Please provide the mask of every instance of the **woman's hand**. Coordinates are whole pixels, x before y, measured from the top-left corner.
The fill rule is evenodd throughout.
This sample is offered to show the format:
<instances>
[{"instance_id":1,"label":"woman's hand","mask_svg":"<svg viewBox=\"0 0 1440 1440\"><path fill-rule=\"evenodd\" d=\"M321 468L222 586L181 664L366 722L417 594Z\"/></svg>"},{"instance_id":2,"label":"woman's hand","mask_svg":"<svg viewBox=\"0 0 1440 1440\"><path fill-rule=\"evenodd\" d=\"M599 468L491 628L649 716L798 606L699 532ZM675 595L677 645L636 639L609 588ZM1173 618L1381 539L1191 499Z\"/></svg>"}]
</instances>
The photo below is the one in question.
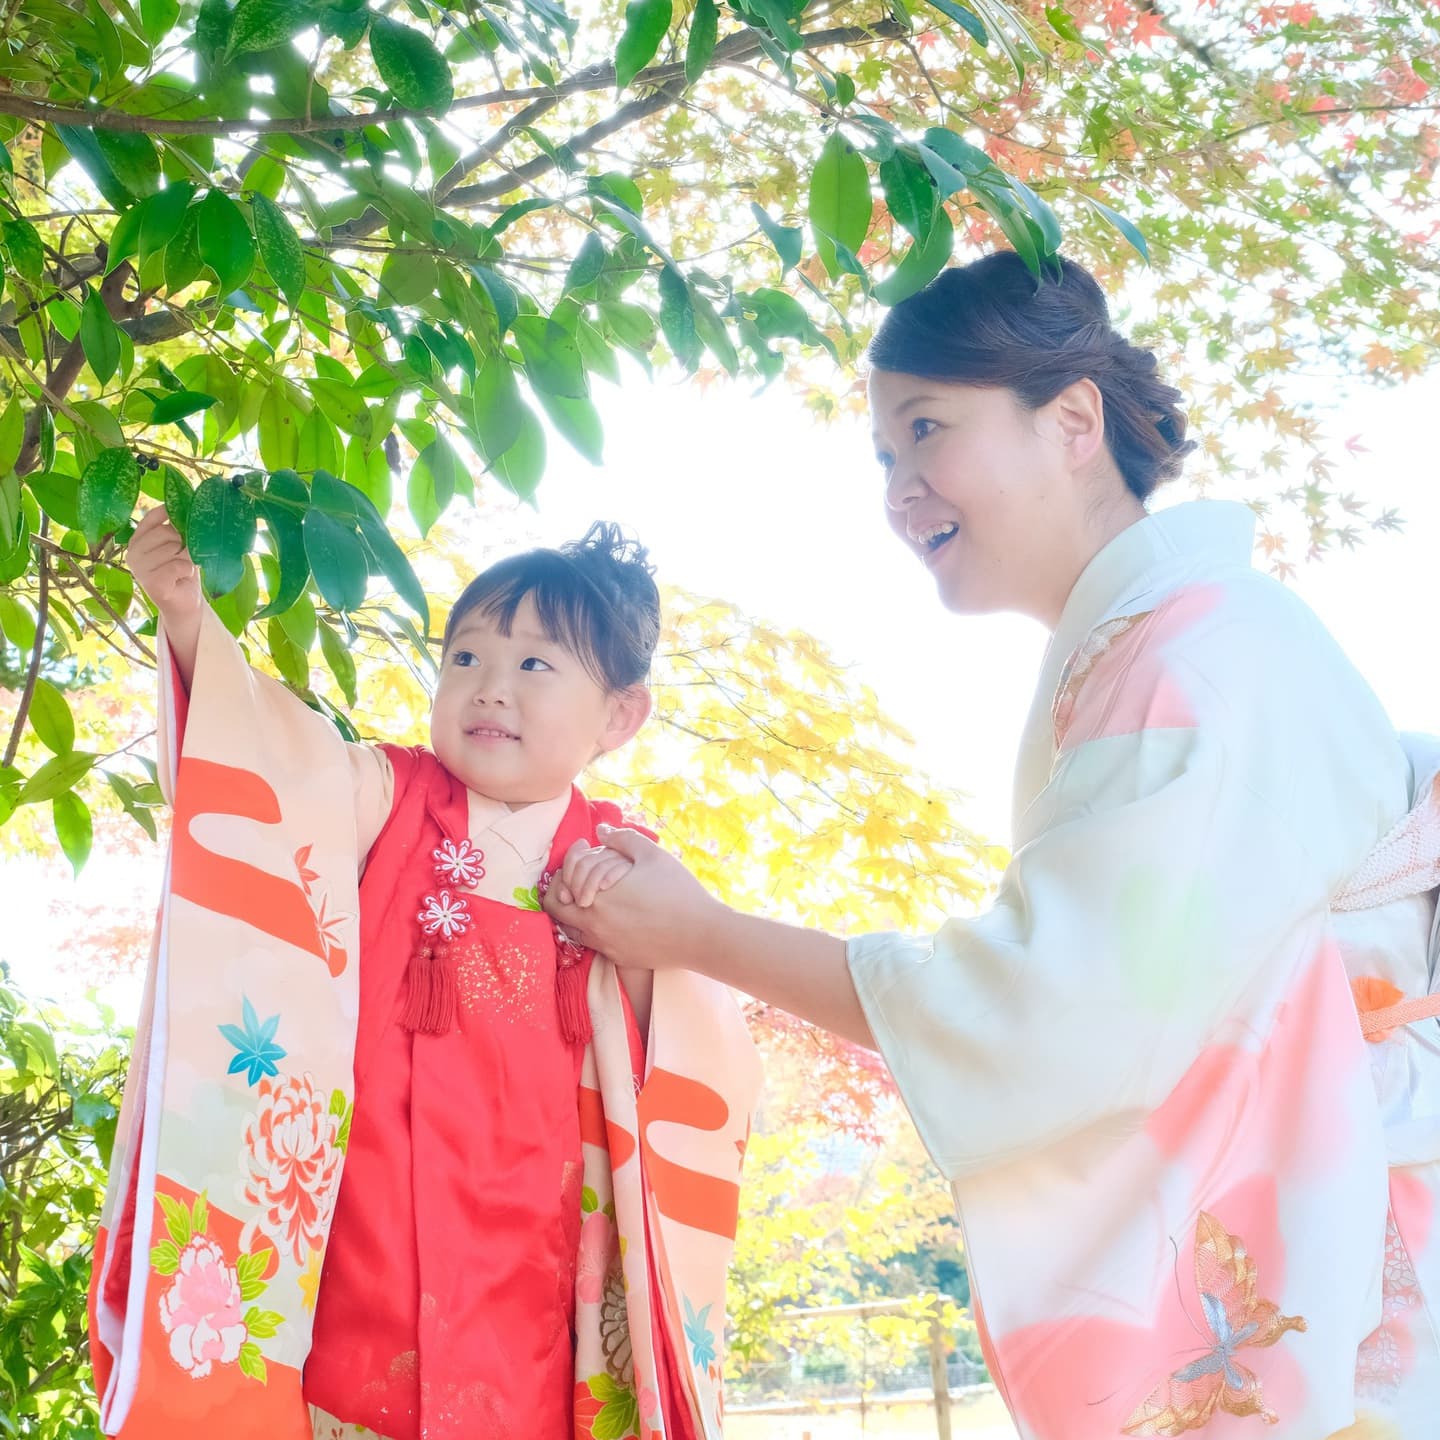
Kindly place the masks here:
<instances>
[{"instance_id":1,"label":"woman's hand","mask_svg":"<svg viewBox=\"0 0 1440 1440\"><path fill-rule=\"evenodd\" d=\"M601 826L598 832L603 844L593 847L581 840L567 853L562 870L544 898L544 908L571 938L607 956L616 965L653 969L681 966L703 968L699 957L700 941L728 911L697 882L684 865L634 830Z\"/></svg>"},{"instance_id":2,"label":"woman's hand","mask_svg":"<svg viewBox=\"0 0 1440 1440\"><path fill-rule=\"evenodd\" d=\"M188 688L192 679L202 613L205 603L199 570L192 560L184 542L161 506L146 513L128 544L126 558L135 580L157 608L184 684Z\"/></svg>"}]
</instances>

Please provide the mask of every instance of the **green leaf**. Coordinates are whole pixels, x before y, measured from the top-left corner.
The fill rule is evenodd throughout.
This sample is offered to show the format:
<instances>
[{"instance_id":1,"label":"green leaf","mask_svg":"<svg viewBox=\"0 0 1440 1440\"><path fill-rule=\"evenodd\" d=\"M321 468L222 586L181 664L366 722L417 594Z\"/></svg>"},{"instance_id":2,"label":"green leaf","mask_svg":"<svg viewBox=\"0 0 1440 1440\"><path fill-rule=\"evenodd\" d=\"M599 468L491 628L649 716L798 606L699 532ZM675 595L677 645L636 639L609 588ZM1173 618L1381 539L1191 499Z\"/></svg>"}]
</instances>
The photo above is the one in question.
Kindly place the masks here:
<instances>
[{"instance_id":1,"label":"green leaf","mask_svg":"<svg viewBox=\"0 0 1440 1440\"><path fill-rule=\"evenodd\" d=\"M553 396L583 397L588 395L589 389L578 345L573 335L554 319L536 315L526 315L516 318L513 329L525 366L527 377L533 386Z\"/></svg>"},{"instance_id":2,"label":"green leaf","mask_svg":"<svg viewBox=\"0 0 1440 1440\"><path fill-rule=\"evenodd\" d=\"M189 516L193 500L193 488L187 478L172 466L166 465L162 468L163 490L163 501L168 517L183 540L187 537Z\"/></svg>"},{"instance_id":3,"label":"green leaf","mask_svg":"<svg viewBox=\"0 0 1440 1440\"><path fill-rule=\"evenodd\" d=\"M145 207L160 197L152 197L152 200L131 206L118 219L107 242L107 254L104 274L108 274L124 261L137 254L141 229L145 218Z\"/></svg>"},{"instance_id":4,"label":"green leaf","mask_svg":"<svg viewBox=\"0 0 1440 1440\"><path fill-rule=\"evenodd\" d=\"M158 45L169 33L178 19L180 11L180 0L140 0L139 6L142 30L145 37L152 45Z\"/></svg>"},{"instance_id":5,"label":"green leaf","mask_svg":"<svg viewBox=\"0 0 1440 1440\"><path fill-rule=\"evenodd\" d=\"M150 424L173 423L190 415L201 412L218 403L216 397L197 391L183 390L170 393L154 403Z\"/></svg>"},{"instance_id":6,"label":"green leaf","mask_svg":"<svg viewBox=\"0 0 1440 1440\"><path fill-rule=\"evenodd\" d=\"M36 285L41 281L44 270L44 250L38 232L31 223L23 219L6 220L0 230L10 260L10 267L22 278Z\"/></svg>"},{"instance_id":7,"label":"green leaf","mask_svg":"<svg viewBox=\"0 0 1440 1440\"><path fill-rule=\"evenodd\" d=\"M117 211L127 210L137 199L116 175L96 138L96 133L88 127L55 124L52 128L68 152L90 178L105 200Z\"/></svg>"},{"instance_id":8,"label":"green leaf","mask_svg":"<svg viewBox=\"0 0 1440 1440\"><path fill-rule=\"evenodd\" d=\"M355 663L344 643L332 626L321 620L319 627L319 633L322 655L335 678L348 707L353 708L357 694L357 680Z\"/></svg>"},{"instance_id":9,"label":"green leaf","mask_svg":"<svg viewBox=\"0 0 1440 1440\"><path fill-rule=\"evenodd\" d=\"M260 257L286 301L293 309L298 303L306 282L305 258L299 238L282 210L271 199L255 191L251 197L251 206Z\"/></svg>"},{"instance_id":10,"label":"green leaf","mask_svg":"<svg viewBox=\"0 0 1440 1440\"><path fill-rule=\"evenodd\" d=\"M890 276L875 286L874 296L882 305L893 306L919 291L939 274L951 256L953 245L953 227L947 213L941 208L936 214L928 237L923 241L915 240Z\"/></svg>"},{"instance_id":11,"label":"green leaf","mask_svg":"<svg viewBox=\"0 0 1440 1440\"><path fill-rule=\"evenodd\" d=\"M959 23L980 46L988 47L989 37L984 25L978 17L966 7L956 4L954 0L928 0L932 5L943 14Z\"/></svg>"},{"instance_id":12,"label":"green leaf","mask_svg":"<svg viewBox=\"0 0 1440 1440\"><path fill-rule=\"evenodd\" d=\"M75 733L73 717L63 692L46 679L41 678L36 681L29 712L30 723L39 739L57 756L67 755L73 750Z\"/></svg>"},{"instance_id":13,"label":"green leaf","mask_svg":"<svg viewBox=\"0 0 1440 1440\"><path fill-rule=\"evenodd\" d=\"M198 252L201 260L215 272L221 293L227 295L242 285L251 274L256 256L255 246L242 213L233 200L221 190L212 188L198 206L197 221Z\"/></svg>"},{"instance_id":14,"label":"green leaf","mask_svg":"<svg viewBox=\"0 0 1440 1440\"><path fill-rule=\"evenodd\" d=\"M270 49L287 41L300 31L316 23L315 10L304 0L239 0L232 14L227 50L230 55Z\"/></svg>"},{"instance_id":15,"label":"green leaf","mask_svg":"<svg viewBox=\"0 0 1440 1440\"><path fill-rule=\"evenodd\" d=\"M1087 203L1123 236L1148 264L1150 260L1147 242L1143 234L1137 226L1115 210L1092 197L1085 196Z\"/></svg>"},{"instance_id":16,"label":"green leaf","mask_svg":"<svg viewBox=\"0 0 1440 1440\"><path fill-rule=\"evenodd\" d=\"M696 290L692 290L691 296L694 322L697 335L731 377L738 375L740 360L724 322L706 298Z\"/></svg>"},{"instance_id":17,"label":"green leaf","mask_svg":"<svg viewBox=\"0 0 1440 1440\"><path fill-rule=\"evenodd\" d=\"M302 526L305 550L319 593L335 610L346 611L358 609L366 598L368 570L364 548L356 532L318 508L312 507L305 515Z\"/></svg>"},{"instance_id":18,"label":"green leaf","mask_svg":"<svg viewBox=\"0 0 1440 1440\"><path fill-rule=\"evenodd\" d=\"M659 280L660 305L659 310L660 323L668 344L676 357L687 369L693 370L699 361L701 351L688 284L679 273L667 266L660 271Z\"/></svg>"},{"instance_id":19,"label":"green leaf","mask_svg":"<svg viewBox=\"0 0 1440 1440\"><path fill-rule=\"evenodd\" d=\"M750 210L763 231L774 247L782 263L782 276L799 263L803 249L803 234L800 229L784 226L773 220L759 204L752 202Z\"/></svg>"},{"instance_id":20,"label":"green leaf","mask_svg":"<svg viewBox=\"0 0 1440 1440\"><path fill-rule=\"evenodd\" d=\"M868 171L862 156L837 130L827 140L811 177L808 212L822 261L833 279L843 272L836 255L837 244L852 252L858 250L868 233L872 206Z\"/></svg>"},{"instance_id":21,"label":"green leaf","mask_svg":"<svg viewBox=\"0 0 1440 1440\"><path fill-rule=\"evenodd\" d=\"M255 541L257 526L255 502L242 485L217 475L202 480L192 499L186 533L187 546L194 562L201 567L205 582L212 595L225 595L239 585L246 571L245 560Z\"/></svg>"},{"instance_id":22,"label":"green leaf","mask_svg":"<svg viewBox=\"0 0 1440 1440\"><path fill-rule=\"evenodd\" d=\"M338 427L350 434L369 440L372 433L373 418L363 399L356 394L353 383L323 378L307 378L306 384L323 413Z\"/></svg>"},{"instance_id":23,"label":"green leaf","mask_svg":"<svg viewBox=\"0 0 1440 1440\"><path fill-rule=\"evenodd\" d=\"M106 448L85 469L79 485L78 509L82 532L92 545L98 544L103 537L117 529L130 519L140 492L140 469L129 449Z\"/></svg>"},{"instance_id":24,"label":"green leaf","mask_svg":"<svg viewBox=\"0 0 1440 1440\"><path fill-rule=\"evenodd\" d=\"M77 877L89 858L93 841L93 824L90 812L84 801L72 791L55 796L52 802L52 815L57 837L61 848Z\"/></svg>"},{"instance_id":25,"label":"green leaf","mask_svg":"<svg viewBox=\"0 0 1440 1440\"><path fill-rule=\"evenodd\" d=\"M114 176L129 193L137 197L151 196L158 191L161 177L160 159L154 144L148 135L137 131L96 130L95 135L99 149Z\"/></svg>"},{"instance_id":26,"label":"green leaf","mask_svg":"<svg viewBox=\"0 0 1440 1440\"><path fill-rule=\"evenodd\" d=\"M208 1224L208 1202L206 1192L202 1191L195 1200L191 1210L191 1229L193 1235L203 1235L207 1232Z\"/></svg>"},{"instance_id":27,"label":"green leaf","mask_svg":"<svg viewBox=\"0 0 1440 1440\"><path fill-rule=\"evenodd\" d=\"M243 1318L248 1335L259 1339L272 1338L277 1332L279 1326L286 1321L283 1313L267 1311L252 1307L245 1314Z\"/></svg>"},{"instance_id":28,"label":"green leaf","mask_svg":"<svg viewBox=\"0 0 1440 1440\"><path fill-rule=\"evenodd\" d=\"M166 289L173 294L193 283L202 272L204 265L199 246L199 206L191 206L185 211L175 236L166 246L163 263L163 275Z\"/></svg>"},{"instance_id":29,"label":"green leaf","mask_svg":"<svg viewBox=\"0 0 1440 1440\"><path fill-rule=\"evenodd\" d=\"M136 249L142 265L154 254L162 252L179 231L197 187L187 182L178 182L170 185L126 214L140 217ZM113 268L114 246L112 239L112 253L107 268Z\"/></svg>"},{"instance_id":30,"label":"green leaf","mask_svg":"<svg viewBox=\"0 0 1440 1440\"><path fill-rule=\"evenodd\" d=\"M1062 38L1072 43L1082 45L1086 43L1074 20L1062 6L1049 4L1045 9L1045 17L1052 30Z\"/></svg>"},{"instance_id":31,"label":"green leaf","mask_svg":"<svg viewBox=\"0 0 1440 1440\"><path fill-rule=\"evenodd\" d=\"M694 85L706 69L712 56L717 37L719 10L715 0L697 0L692 15L685 56L685 73L687 85Z\"/></svg>"},{"instance_id":32,"label":"green leaf","mask_svg":"<svg viewBox=\"0 0 1440 1440\"><path fill-rule=\"evenodd\" d=\"M616 89L625 89L654 57L669 28L672 18L672 0L630 0L626 7L624 29L615 54Z\"/></svg>"},{"instance_id":33,"label":"green leaf","mask_svg":"<svg viewBox=\"0 0 1440 1440\"><path fill-rule=\"evenodd\" d=\"M585 288L593 283L604 271L606 254L602 240L597 233L591 232L585 239L571 264L566 277L564 289L566 293Z\"/></svg>"},{"instance_id":34,"label":"green leaf","mask_svg":"<svg viewBox=\"0 0 1440 1440\"><path fill-rule=\"evenodd\" d=\"M421 451L411 469L407 492L410 511L423 538L427 536L434 523L448 506L453 497L460 465L453 449L443 437L438 438Z\"/></svg>"},{"instance_id":35,"label":"green leaf","mask_svg":"<svg viewBox=\"0 0 1440 1440\"><path fill-rule=\"evenodd\" d=\"M1063 235L1059 221L1052 208L1039 195L1017 178L1012 176L1008 178L1011 189L1019 193L1037 226L1041 237L1043 250L1049 256L1059 252L1063 239Z\"/></svg>"},{"instance_id":36,"label":"green leaf","mask_svg":"<svg viewBox=\"0 0 1440 1440\"><path fill-rule=\"evenodd\" d=\"M269 477L264 493L257 502L260 515L264 520L279 569L279 579L268 603L258 614L257 618L282 616L296 606L303 595L310 573L302 526L302 517L309 507L311 498L309 489L293 470L281 469Z\"/></svg>"},{"instance_id":37,"label":"green leaf","mask_svg":"<svg viewBox=\"0 0 1440 1440\"><path fill-rule=\"evenodd\" d=\"M55 757L46 762L21 786L16 803L23 805L51 800L71 789L93 767L96 756L84 752L72 751L65 755Z\"/></svg>"},{"instance_id":38,"label":"green leaf","mask_svg":"<svg viewBox=\"0 0 1440 1440\"><path fill-rule=\"evenodd\" d=\"M536 392L542 406L561 435L586 459L596 466L603 464L603 426L593 402L587 397L565 397L552 395L542 389Z\"/></svg>"},{"instance_id":39,"label":"green leaf","mask_svg":"<svg viewBox=\"0 0 1440 1440\"><path fill-rule=\"evenodd\" d=\"M518 314L518 301L512 288L495 272L484 266L472 265L471 270L476 280L482 287L496 313L499 338L503 339Z\"/></svg>"},{"instance_id":40,"label":"green leaf","mask_svg":"<svg viewBox=\"0 0 1440 1440\"><path fill-rule=\"evenodd\" d=\"M879 164L879 175L887 207L895 221L917 241L924 241L930 234L939 205L939 198L934 181L925 166L902 150L898 150Z\"/></svg>"},{"instance_id":41,"label":"green leaf","mask_svg":"<svg viewBox=\"0 0 1440 1440\"><path fill-rule=\"evenodd\" d=\"M18 394L13 394L0 416L0 476L8 475L16 466L23 444L25 418Z\"/></svg>"},{"instance_id":42,"label":"green leaf","mask_svg":"<svg viewBox=\"0 0 1440 1440\"><path fill-rule=\"evenodd\" d=\"M441 53L430 39L416 30L382 16L375 16L371 23L369 37L370 50L381 77L400 105L412 109L444 112L453 101L453 84L449 67Z\"/></svg>"},{"instance_id":43,"label":"green leaf","mask_svg":"<svg viewBox=\"0 0 1440 1440\"><path fill-rule=\"evenodd\" d=\"M403 551L390 534L379 511L366 494L352 486L355 491L354 503L360 532L373 560L385 578L389 580L396 593L419 618L427 631L430 623L428 603L423 588Z\"/></svg>"}]
</instances>

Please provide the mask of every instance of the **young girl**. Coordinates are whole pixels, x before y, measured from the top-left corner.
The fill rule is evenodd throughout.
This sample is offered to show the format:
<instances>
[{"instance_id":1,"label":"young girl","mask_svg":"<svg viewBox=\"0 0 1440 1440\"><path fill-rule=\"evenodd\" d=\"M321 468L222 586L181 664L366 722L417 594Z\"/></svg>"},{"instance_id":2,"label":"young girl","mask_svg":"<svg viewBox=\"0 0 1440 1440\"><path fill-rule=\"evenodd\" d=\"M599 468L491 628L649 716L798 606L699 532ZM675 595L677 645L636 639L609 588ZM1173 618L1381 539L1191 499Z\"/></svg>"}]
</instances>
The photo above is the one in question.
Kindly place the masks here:
<instances>
[{"instance_id":1,"label":"young girl","mask_svg":"<svg viewBox=\"0 0 1440 1440\"><path fill-rule=\"evenodd\" d=\"M162 1242L151 1263L171 1286L160 1297L158 1319L171 1358L194 1382L228 1363L268 1376L260 1342L282 1326L284 1309L242 1308L260 1282L283 1283L288 1265L307 1310L314 1309L308 1356L293 1334L285 1355L303 1361L303 1391L315 1437L342 1438L366 1430L394 1440L482 1435L569 1440L609 1405L604 1434L696 1436L714 1430L715 1380L707 1355L703 1385L667 1317L685 1298L672 1293L652 1241L678 1208L648 1184L641 1038L651 1007L650 976L628 978L626 996L539 909L546 874L615 807L590 803L573 785L595 757L629 741L650 711L646 682L659 631L659 599L643 550L596 525L580 543L498 562L470 584L453 606L445 631L428 748L344 746L349 795L324 786L311 712L268 681L236 667L234 649L202 597L198 573L163 511L151 512L135 532L129 562L157 607L178 684L188 701L180 790L208 695L235 718L258 692L280 718L256 720L283 822L292 796L329 817L348 801L342 850L362 874L358 888L358 1014L353 1029L353 1117L343 1084L318 1129L304 1104L288 1104L279 1083L296 1079L288 999L305 1012L301 975L279 976L289 995L256 995L256 976L243 993L243 1024L207 1026L200 1020L175 1039L182 1049L199 1033L237 1049L228 1071L243 1093L256 1082L263 1102L244 1130L245 1175L226 1186L192 1186L160 1207L178 1264ZM300 846L293 860L332 976L346 971L343 903L322 886L336 866L335 843ZM176 917L196 898L195 869L183 849L247 782L226 781L224 796L193 808L177 797L170 905ZM133 1269L120 1250L138 1250L133 1200L116 1225L98 1310L137 1306ZM275 907L262 900L270 877L257 868L250 892L221 886L201 904L276 933ZM199 1422L168 1394L164 1364L140 1376L138 1413ZM107 1431L165 1434L166 1423L140 1417L106 1375ZM219 1207L240 1198L234 1273L224 1246L212 1244ZM726 1066L750 1062L732 1025L715 1054ZM719 1129L742 1143L748 1100L730 1104ZM642 1155L633 1196L624 1187L637 1136ZM209 1119L192 1100L181 1135ZM178 1108L162 1084L161 1121Z\"/></svg>"},{"instance_id":2,"label":"young girl","mask_svg":"<svg viewBox=\"0 0 1440 1440\"><path fill-rule=\"evenodd\" d=\"M566 930L628 963L693 967L880 1050L956 1203L990 1371L1025 1440L1195 1436L1200 1440L1419 1440L1436 1434L1440 1400L1440 1003L1433 934L1440 863L1440 745L1403 743L1365 683L1295 593L1251 568L1255 516L1243 506L1205 500L1149 512L1148 499L1192 447L1178 393L1157 376L1155 359L1113 330L1100 286L1075 264L1038 282L1014 253L951 270L888 314L870 347L872 426L889 522L955 613L1019 609L1054 631L1018 757L1012 862L989 910L948 920L935 935L826 936L731 912L643 838L616 833L608 854L578 847L547 900ZM616 850L636 863L617 881Z\"/></svg>"}]
</instances>

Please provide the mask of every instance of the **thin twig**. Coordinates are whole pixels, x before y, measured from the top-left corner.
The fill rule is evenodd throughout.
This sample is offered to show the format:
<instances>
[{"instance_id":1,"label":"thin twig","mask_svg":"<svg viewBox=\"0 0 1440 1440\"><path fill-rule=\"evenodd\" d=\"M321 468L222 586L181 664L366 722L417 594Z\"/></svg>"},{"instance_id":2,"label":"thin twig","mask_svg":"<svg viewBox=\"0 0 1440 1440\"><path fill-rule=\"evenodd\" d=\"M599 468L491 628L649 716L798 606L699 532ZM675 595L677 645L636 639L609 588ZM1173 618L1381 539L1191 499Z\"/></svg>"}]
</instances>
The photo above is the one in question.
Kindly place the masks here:
<instances>
[{"instance_id":1,"label":"thin twig","mask_svg":"<svg viewBox=\"0 0 1440 1440\"><path fill-rule=\"evenodd\" d=\"M36 632L24 687L15 719L1 765L7 768L13 764L35 692L44 651L49 612L49 567L46 555L42 553L38 556L39 566L39 584L37 604ZM41 521L41 540L48 529L48 516Z\"/></svg>"}]
</instances>

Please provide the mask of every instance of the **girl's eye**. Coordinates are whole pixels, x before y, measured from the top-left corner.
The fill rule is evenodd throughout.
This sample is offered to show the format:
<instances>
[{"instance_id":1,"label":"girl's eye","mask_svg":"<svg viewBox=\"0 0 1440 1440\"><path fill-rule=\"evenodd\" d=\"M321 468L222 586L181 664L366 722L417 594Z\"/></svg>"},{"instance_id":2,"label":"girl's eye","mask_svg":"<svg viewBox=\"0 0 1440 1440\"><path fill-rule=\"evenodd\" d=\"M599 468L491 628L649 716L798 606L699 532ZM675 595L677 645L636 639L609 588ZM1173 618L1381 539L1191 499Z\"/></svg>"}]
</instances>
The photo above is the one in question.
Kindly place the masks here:
<instances>
[{"instance_id":1,"label":"girl's eye","mask_svg":"<svg viewBox=\"0 0 1440 1440\"><path fill-rule=\"evenodd\" d=\"M466 650L462 650L455 652L452 658L452 663L456 666L462 668L467 668L476 663L476 658L473 653Z\"/></svg>"},{"instance_id":2,"label":"girl's eye","mask_svg":"<svg viewBox=\"0 0 1440 1440\"><path fill-rule=\"evenodd\" d=\"M548 671L554 668L544 660L538 657L531 656L523 660L520 668L524 671Z\"/></svg>"},{"instance_id":3,"label":"girl's eye","mask_svg":"<svg viewBox=\"0 0 1440 1440\"><path fill-rule=\"evenodd\" d=\"M917 443L928 437L936 428L936 422L923 418L918 418L912 422L912 431L914 438Z\"/></svg>"},{"instance_id":4,"label":"girl's eye","mask_svg":"<svg viewBox=\"0 0 1440 1440\"><path fill-rule=\"evenodd\" d=\"M888 453L881 452L876 455L877 462L882 470L888 475L894 464L894 457Z\"/></svg>"}]
</instances>

